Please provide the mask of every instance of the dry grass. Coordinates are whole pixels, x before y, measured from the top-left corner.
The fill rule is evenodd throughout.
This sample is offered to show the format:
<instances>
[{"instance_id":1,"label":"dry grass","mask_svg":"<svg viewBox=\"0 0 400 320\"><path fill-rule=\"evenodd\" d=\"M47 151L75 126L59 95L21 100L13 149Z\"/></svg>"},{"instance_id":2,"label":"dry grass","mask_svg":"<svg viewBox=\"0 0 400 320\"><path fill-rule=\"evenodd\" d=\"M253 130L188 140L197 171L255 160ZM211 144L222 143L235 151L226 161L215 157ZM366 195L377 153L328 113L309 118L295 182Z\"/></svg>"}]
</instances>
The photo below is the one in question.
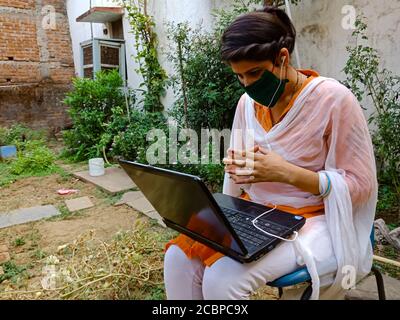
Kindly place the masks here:
<instances>
[{"instance_id":1,"label":"dry grass","mask_svg":"<svg viewBox=\"0 0 400 320\"><path fill-rule=\"evenodd\" d=\"M28 299L43 300L100 300L121 299L150 300L154 299L161 300L166 299L163 280L164 244L177 234L173 231L163 228L145 218L138 220L133 230L117 233L111 241L107 242L97 239L93 230L83 234L73 241L58 248L57 253L40 260L38 267L42 269L42 274L31 281L32 285L28 287L23 291L10 284L0 294L0 299L24 300ZM269 300L277 298L275 290L265 286L252 295L251 299L258 300Z\"/></svg>"},{"instance_id":2,"label":"dry grass","mask_svg":"<svg viewBox=\"0 0 400 320\"><path fill-rule=\"evenodd\" d=\"M1 299L121 299L165 299L163 280L163 251L165 243L174 233L138 219L138 222L133 230L117 234L109 243L96 239L94 232L84 234L71 243L59 247L58 253L48 257L42 261L43 270L55 270L53 279L51 273L43 274L37 289L24 291L14 291L11 287L0 293Z\"/></svg>"}]
</instances>

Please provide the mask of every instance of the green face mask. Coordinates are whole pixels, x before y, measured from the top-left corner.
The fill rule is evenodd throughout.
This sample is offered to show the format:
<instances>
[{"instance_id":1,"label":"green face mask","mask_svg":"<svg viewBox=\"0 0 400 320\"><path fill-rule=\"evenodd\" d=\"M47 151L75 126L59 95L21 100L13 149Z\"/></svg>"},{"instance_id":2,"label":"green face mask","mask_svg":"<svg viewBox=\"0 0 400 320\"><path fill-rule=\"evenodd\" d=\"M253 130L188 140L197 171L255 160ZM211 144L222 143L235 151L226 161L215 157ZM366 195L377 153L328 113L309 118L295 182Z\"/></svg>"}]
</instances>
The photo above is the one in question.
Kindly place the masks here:
<instances>
[{"instance_id":1,"label":"green face mask","mask_svg":"<svg viewBox=\"0 0 400 320\"><path fill-rule=\"evenodd\" d=\"M280 80L271 72L266 69L261 78L252 84L246 87L242 85L245 91L253 100L262 105L270 108L274 107L284 92L286 84L290 81L288 79Z\"/></svg>"}]
</instances>

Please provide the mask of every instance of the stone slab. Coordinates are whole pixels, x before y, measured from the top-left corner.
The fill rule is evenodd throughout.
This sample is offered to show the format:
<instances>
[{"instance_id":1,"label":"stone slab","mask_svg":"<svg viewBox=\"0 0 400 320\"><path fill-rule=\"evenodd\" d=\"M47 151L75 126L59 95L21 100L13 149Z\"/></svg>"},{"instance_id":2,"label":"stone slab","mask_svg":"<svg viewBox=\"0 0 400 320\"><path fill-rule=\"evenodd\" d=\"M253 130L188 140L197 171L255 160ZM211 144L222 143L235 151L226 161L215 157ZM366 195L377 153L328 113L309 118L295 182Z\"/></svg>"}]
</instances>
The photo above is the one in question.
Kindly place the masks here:
<instances>
[{"instance_id":1,"label":"stone slab","mask_svg":"<svg viewBox=\"0 0 400 320\"><path fill-rule=\"evenodd\" d=\"M139 190L135 192L130 192L126 193L122 196L121 200L114 205L119 205L126 204L149 217L149 218L157 220L157 221L161 226L166 227L166 226L161 217L151 204Z\"/></svg>"},{"instance_id":2,"label":"stone slab","mask_svg":"<svg viewBox=\"0 0 400 320\"><path fill-rule=\"evenodd\" d=\"M40 220L42 219L49 218L53 216L60 215L60 213L57 208L52 205L47 205L45 206L40 206L34 207L15 210L8 213L0 213L0 228L4 228L9 227L15 225L27 223Z\"/></svg>"},{"instance_id":3,"label":"stone slab","mask_svg":"<svg viewBox=\"0 0 400 320\"><path fill-rule=\"evenodd\" d=\"M133 191L123 194L123 195L121 199L113 205L117 206L125 204L132 206L132 203L136 200L140 198L144 197L143 193L139 191Z\"/></svg>"},{"instance_id":4,"label":"stone slab","mask_svg":"<svg viewBox=\"0 0 400 320\"><path fill-rule=\"evenodd\" d=\"M83 197L67 200L66 199L65 203L67 207L70 212L73 212L89 208L93 207L94 205L90 199L90 198L86 196L87 197Z\"/></svg>"},{"instance_id":5,"label":"stone slab","mask_svg":"<svg viewBox=\"0 0 400 320\"><path fill-rule=\"evenodd\" d=\"M378 300L378 294L376 281L374 274L364 279L357 285L355 289L349 290L346 294L346 300ZM400 280L395 279L389 276L383 275L383 279L386 297L387 300L400 300Z\"/></svg>"},{"instance_id":6,"label":"stone slab","mask_svg":"<svg viewBox=\"0 0 400 320\"><path fill-rule=\"evenodd\" d=\"M141 212L145 214L156 210L154 208L151 204L145 197L141 197L130 203L128 204L133 207L136 210Z\"/></svg>"},{"instance_id":7,"label":"stone slab","mask_svg":"<svg viewBox=\"0 0 400 320\"><path fill-rule=\"evenodd\" d=\"M73 173L74 176L86 182L92 183L97 186L101 188L110 194L114 194L120 192L129 190L136 187L136 186L131 179L124 170L118 167L105 168L105 173L103 176L93 177L89 175L89 171L85 171L77 172Z\"/></svg>"},{"instance_id":8,"label":"stone slab","mask_svg":"<svg viewBox=\"0 0 400 320\"><path fill-rule=\"evenodd\" d=\"M4 244L0 245L0 253L7 252L8 252L8 246L6 245L2 245Z\"/></svg>"},{"instance_id":9,"label":"stone slab","mask_svg":"<svg viewBox=\"0 0 400 320\"><path fill-rule=\"evenodd\" d=\"M166 227L167 227L164 222L162 218L157 211L153 210L155 211L152 211L145 213L145 215L152 219L157 220L157 221L161 226Z\"/></svg>"}]
</instances>

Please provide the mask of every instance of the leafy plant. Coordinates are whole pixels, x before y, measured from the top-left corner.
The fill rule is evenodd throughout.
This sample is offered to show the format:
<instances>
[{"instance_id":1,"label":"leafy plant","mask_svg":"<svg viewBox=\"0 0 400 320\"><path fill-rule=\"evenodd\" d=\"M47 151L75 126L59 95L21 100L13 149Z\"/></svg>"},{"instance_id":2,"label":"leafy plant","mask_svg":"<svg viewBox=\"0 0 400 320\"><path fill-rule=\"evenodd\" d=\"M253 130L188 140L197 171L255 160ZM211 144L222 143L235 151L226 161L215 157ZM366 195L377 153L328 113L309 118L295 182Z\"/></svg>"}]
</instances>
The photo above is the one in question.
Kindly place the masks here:
<instances>
[{"instance_id":1,"label":"leafy plant","mask_svg":"<svg viewBox=\"0 0 400 320\"><path fill-rule=\"evenodd\" d=\"M64 132L64 140L67 148L64 151L64 155L71 158L76 161L85 160L90 158L103 156L111 146L113 136L123 128L129 121L128 115L130 107L126 105L125 95L121 88L123 86L123 82L117 70L110 71L102 71L96 74L96 79L78 78L73 80L74 90L68 93L64 101L69 107L68 111L73 123L73 129ZM129 93L129 106L134 100L134 96Z\"/></svg>"},{"instance_id":2,"label":"leafy plant","mask_svg":"<svg viewBox=\"0 0 400 320\"><path fill-rule=\"evenodd\" d=\"M194 30L186 24L169 25L169 38L175 41L176 51L170 51L169 59L174 62L178 75L172 79L177 99L171 113L181 127L188 127L195 130L200 135L201 128L209 128L222 129L231 127L237 102L243 93L242 89L230 68L220 60L220 35L217 31L210 34L201 33L200 29Z\"/></svg>"},{"instance_id":3,"label":"leafy plant","mask_svg":"<svg viewBox=\"0 0 400 320\"><path fill-rule=\"evenodd\" d=\"M24 275L27 269L26 266L19 266L14 263L15 262L10 261L8 262L7 262L2 265L4 273L3 275L0 275L0 283L6 280L10 280L15 283L18 280L19 276Z\"/></svg>"},{"instance_id":4,"label":"leafy plant","mask_svg":"<svg viewBox=\"0 0 400 320\"><path fill-rule=\"evenodd\" d=\"M57 168L54 164L55 156L50 149L45 146L44 142L39 140L40 141L28 141L24 143L18 143L18 157L11 165L11 173L18 175L40 175L48 173L55 172Z\"/></svg>"},{"instance_id":5,"label":"leafy plant","mask_svg":"<svg viewBox=\"0 0 400 320\"><path fill-rule=\"evenodd\" d=\"M194 129L200 138L202 129L215 129L222 130L231 127L237 103L240 97L244 92L236 77L229 67L221 61L220 50L221 37L224 30L233 19L240 14L249 11L256 4L260 4L262 1L251 0L247 1L234 1L231 11L219 10L212 12L216 19L214 31L208 32L202 31L201 26L194 28L190 27L188 22L176 24L171 23L167 25L167 35L170 42L167 58L173 63L175 74L170 79L177 99L170 114L178 124L178 130L185 128ZM192 174L202 177L211 189L217 191L221 190L224 173L223 166L219 164L185 164L180 163L168 166L172 169ZM224 149L219 153L224 157Z\"/></svg>"},{"instance_id":6,"label":"leafy plant","mask_svg":"<svg viewBox=\"0 0 400 320\"><path fill-rule=\"evenodd\" d=\"M264 5L281 6L282 6L286 3L285 2L284 0L264 0L262 1ZM290 0L291 3L296 5L302 0Z\"/></svg>"},{"instance_id":7,"label":"leafy plant","mask_svg":"<svg viewBox=\"0 0 400 320\"><path fill-rule=\"evenodd\" d=\"M397 203L400 203L400 141L398 138L400 135L400 100L399 96L400 86L400 77L393 74L390 70L380 68L380 59L377 50L368 45L368 38L366 34L367 27L364 17L359 16L356 21L356 30L352 33L356 40L356 45L346 47L349 54L349 58L344 69L347 77L346 84L355 94L361 103L365 95L371 98L375 110L369 119L369 123L375 124L376 128L373 133L373 140L378 167L378 178L381 186L386 186L385 192L380 192L380 196L385 195L379 199L384 208L388 203L388 196L392 193L388 190L393 190L397 196ZM391 195L390 197L390 203L394 203Z\"/></svg>"},{"instance_id":8,"label":"leafy plant","mask_svg":"<svg viewBox=\"0 0 400 320\"><path fill-rule=\"evenodd\" d=\"M36 249L31 255L31 257L37 259L37 260L41 260L45 258L47 255L48 254L44 251L40 249Z\"/></svg>"},{"instance_id":9,"label":"leafy plant","mask_svg":"<svg viewBox=\"0 0 400 320\"><path fill-rule=\"evenodd\" d=\"M200 26L194 29L190 27L188 22L175 24L170 22L167 26L167 34L170 44L167 54L168 60L173 63L175 75L170 79L177 98L171 114L177 121L179 126L194 129L199 135L201 128L225 129L231 128L236 106L240 97L244 92L236 77L229 67L221 61L220 51L222 33L237 16L251 10L257 5L263 4L265 1L253 0L239 1L233 1L230 10L219 9L213 12L215 19L215 28L210 32L204 32ZM283 4L275 1L275 5ZM299 1L291 1L296 4Z\"/></svg>"},{"instance_id":10,"label":"leafy plant","mask_svg":"<svg viewBox=\"0 0 400 320\"><path fill-rule=\"evenodd\" d=\"M155 128L162 130L167 134L168 130L166 119L162 113L154 112L156 113L143 112L136 110L132 110L130 123L122 130L121 130L114 136L112 145L111 154L115 156L121 156L126 159L138 161L142 163L147 163L146 154L147 149L153 142L147 140L146 138L149 131Z\"/></svg>"},{"instance_id":11,"label":"leafy plant","mask_svg":"<svg viewBox=\"0 0 400 320\"><path fill-rule=\"evenodd\" d=\"M12 126L8 129L4 128L0 129L3 140L7 144L14 144L17 148L17 158L10 159L0 162L0 188L24 177L35 176L43 176L54 173L58 173L63 174L63 170L54 164L55 156L51 150L47 147L44 139L45 135L44 130L36 131L22 125L18 124Z\"/></svg>"},{"instance_id":12,"label":"leafy plant","mask_svg":"<svg viewBox=\"0 0 400 320\"><path fill-rule=\"evenodd\" d=\"M14 242L14 245L17 246L22 246L26 243L24 239L25 238L16 238Z\"/></svg>"}]
</instances>

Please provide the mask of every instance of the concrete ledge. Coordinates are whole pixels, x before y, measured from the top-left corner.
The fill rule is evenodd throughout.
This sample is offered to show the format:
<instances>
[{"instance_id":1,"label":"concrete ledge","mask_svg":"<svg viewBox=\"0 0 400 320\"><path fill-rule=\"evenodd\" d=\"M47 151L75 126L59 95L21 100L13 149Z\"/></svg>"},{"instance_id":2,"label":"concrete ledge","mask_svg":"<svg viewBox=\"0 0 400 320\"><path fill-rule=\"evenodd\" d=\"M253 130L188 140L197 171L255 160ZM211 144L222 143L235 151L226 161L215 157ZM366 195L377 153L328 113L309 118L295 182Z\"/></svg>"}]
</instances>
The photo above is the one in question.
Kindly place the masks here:
<instances>
[{"instance_id":1,"label":"concrete ledge","mask_svg":"<svg viewBox=\"0 0 400 320\"><path fill-rule=\"evenodd\" d=\"M8 213L0 213L0 228L4 228L9 227L15 225L27 223L43 219L52 217L60 214L57 208L51 205L41 206L29 208L20 209L12 211Z\"/></svg>"}]
</instances>

